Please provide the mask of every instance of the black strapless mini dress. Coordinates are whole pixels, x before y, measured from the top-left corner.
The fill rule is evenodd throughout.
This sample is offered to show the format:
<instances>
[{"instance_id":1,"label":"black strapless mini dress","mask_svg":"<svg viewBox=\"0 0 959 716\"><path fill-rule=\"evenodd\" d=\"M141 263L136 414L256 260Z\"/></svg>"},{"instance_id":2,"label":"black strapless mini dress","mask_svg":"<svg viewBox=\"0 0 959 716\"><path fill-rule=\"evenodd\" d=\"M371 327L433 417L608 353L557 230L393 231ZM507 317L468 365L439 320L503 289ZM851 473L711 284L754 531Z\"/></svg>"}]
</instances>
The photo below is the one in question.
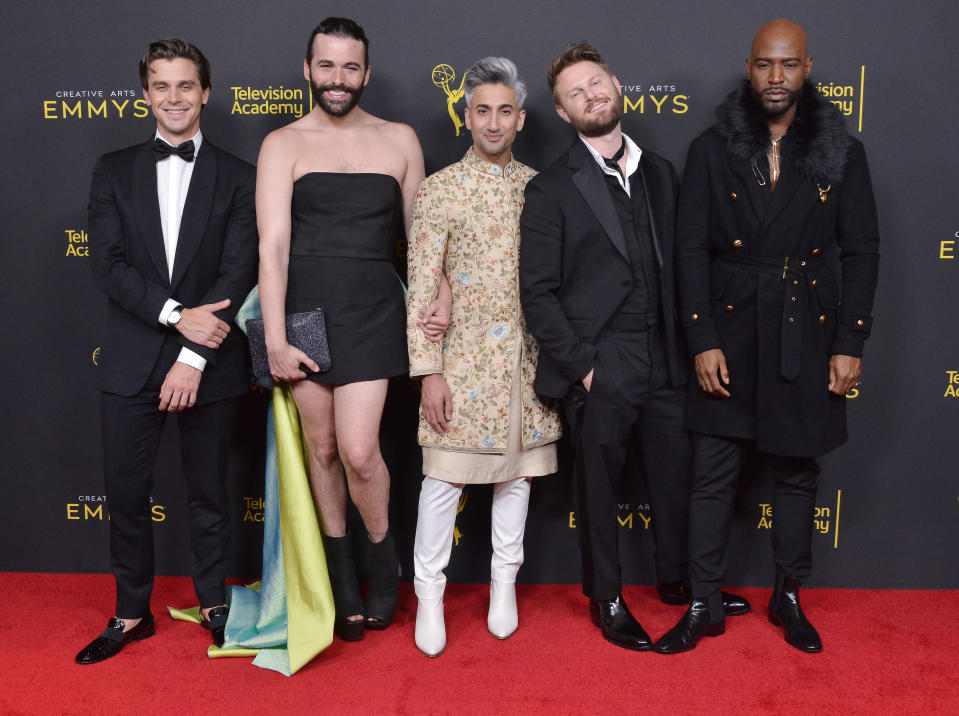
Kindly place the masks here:
<instances>
[{"instance_id":1,"label":"black strapless mini dress","mask_svg":"<svg viewBox=\"0 0 959 716\"><path fill-rule=\"evenodd\" d=\"M403 287L392 262L399 242L405 237L400 186L390 175L311 172L299 178L293 188L291 237L286 304L286 312L291 313L323 308L325 314L331 357L331 370L310 374L309 379L320 383L340 384L380 379L407 373L406 310Z\"/></svg>"}]
</instances>

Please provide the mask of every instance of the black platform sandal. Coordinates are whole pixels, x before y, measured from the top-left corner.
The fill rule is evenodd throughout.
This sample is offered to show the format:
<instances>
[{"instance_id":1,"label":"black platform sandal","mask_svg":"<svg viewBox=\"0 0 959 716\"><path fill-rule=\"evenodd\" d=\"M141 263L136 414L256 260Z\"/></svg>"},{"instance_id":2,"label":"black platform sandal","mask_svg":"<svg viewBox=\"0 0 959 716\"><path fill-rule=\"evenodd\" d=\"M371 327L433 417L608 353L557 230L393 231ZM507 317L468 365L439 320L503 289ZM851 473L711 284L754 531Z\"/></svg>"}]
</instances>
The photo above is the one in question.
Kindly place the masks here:
<instances>
[{"instance_id":1,"label":"black platform sandal","mask_svg":"<svg viewBox=\"0 0 959 716\"><path fill-rule=\"evenodd\" d=\"M384 539L377 543L370 542L371 555L369 580L370 586L366 600L367 607L366 628L376 630L387 629L394 615L398 597L398 562L395 543L391 532L387 531Z\"/></svg>"},{"instance_id":2,"label":"black platform sandal","mask_svg":"<svg viewBox=\"0 0 959 716\"><path fill-rule=\"evenodd\" d=\"M337 537L325 536L327 562L335 606L334 634L344 641L358 641L363 639L366 618L363 602L360 596L355 568L349 536ZM364 618L351 621L348 617L359 614Z\"/></svg>"}]
</instances>

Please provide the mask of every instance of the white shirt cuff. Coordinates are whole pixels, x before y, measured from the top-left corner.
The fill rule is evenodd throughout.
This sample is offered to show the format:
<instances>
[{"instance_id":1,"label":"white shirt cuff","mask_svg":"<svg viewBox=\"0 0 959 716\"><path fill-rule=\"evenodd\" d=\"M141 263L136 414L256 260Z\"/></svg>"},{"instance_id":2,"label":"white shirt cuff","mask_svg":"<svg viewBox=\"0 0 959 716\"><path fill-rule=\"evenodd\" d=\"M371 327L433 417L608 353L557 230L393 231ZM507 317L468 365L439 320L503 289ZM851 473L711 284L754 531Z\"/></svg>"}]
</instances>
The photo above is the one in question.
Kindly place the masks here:
<instances>
[{"instance_id":1,"label":"white shirt cuff","mask_svg":"<svg viewBox=\"0 0 959 716\"><path fill-rule=\"evenodd\" d=\"M176 299L170 298L165 303L158 318L158 322L162 325L166 326L168 323L169 314L173 311L174 308L181 304Z\"/></svg>"},{"instance_id":2,"label":"white shirt cuff","mask_svg":"<svg viewBox=\"0 0 959 716\"><path fill-rule=\"evenodd\" d=\"M176 361L195 368L201 372L203 372L207 363L206 359L190 349L183 346Z\"/></svg>"}]
</instances>

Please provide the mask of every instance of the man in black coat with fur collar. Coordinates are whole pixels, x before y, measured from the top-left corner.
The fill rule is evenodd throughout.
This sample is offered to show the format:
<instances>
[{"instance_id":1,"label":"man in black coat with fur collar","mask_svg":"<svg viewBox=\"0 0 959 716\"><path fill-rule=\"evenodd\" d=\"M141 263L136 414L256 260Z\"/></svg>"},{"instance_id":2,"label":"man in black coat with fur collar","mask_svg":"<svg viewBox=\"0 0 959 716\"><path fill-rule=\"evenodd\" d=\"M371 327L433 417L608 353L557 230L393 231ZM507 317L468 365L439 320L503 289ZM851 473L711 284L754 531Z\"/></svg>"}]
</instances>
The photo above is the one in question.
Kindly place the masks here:
<instances>
[{"instance_id":1,"label":"man in black coat with fur collar","mask_svg":"<svg viewBox=\"0 0 959 716\"><path fill-rule=\"evenodd\" d=\"M812 65L803 28L786 20L774 20L757 31L746 67L748 80L717 109L717 123L692 143L687 160L678 216L676 262L682 320L694 366L688 394L686 424L693 434L695 479L690 502L690 565L694 602L677 626L656 643L659 651L669 653L690 650L703 635L718 635L724 629L719 590L725 575L727 543L737 480L747 455L754 454L760 471L774 480L772 539L777 580L768 611L771 622L785 626L786 640L801 651L821 651L820 638L799 607L798 588L810 573L813 514L819 468L815 459L846 442L845 394L860 379L862 347L870 332L878 265L878 230L875 204L863 146L846 132L841 115L807 80ZM829 265L839 261L841 280Z\"/></svg>"}]
</instances>

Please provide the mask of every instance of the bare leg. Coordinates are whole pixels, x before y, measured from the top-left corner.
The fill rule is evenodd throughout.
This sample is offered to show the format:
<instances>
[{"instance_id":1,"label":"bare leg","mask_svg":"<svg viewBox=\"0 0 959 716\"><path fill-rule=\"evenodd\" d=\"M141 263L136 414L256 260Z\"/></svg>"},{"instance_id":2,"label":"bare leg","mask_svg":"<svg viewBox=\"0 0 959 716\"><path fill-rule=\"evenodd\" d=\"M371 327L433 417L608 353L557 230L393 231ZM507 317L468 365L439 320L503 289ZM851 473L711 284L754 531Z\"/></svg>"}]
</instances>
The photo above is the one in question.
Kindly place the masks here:
<instances>
[{"instance_id":1,"label":"bare leg","mask_svg":"<svg viewBox=\"0 0 959 716\"><path fill-rule=\"evenodd\" d=\"M289 384L300 416L306 442L311 489L324 533L330 538L343 538L346 534L346 507L347 491L343 467L338 454L334 420L334 386L303 380ZM355 612L346 618L351 622L365 620L365 615ZM351 567L341 565L341 571L349 574L343 577L350 583L348 576L353 574ZM332 543L328 543L328 548L332 550ZM352 560L348 559L348 564L352 566Z\"/></svg>"},{"instance_id":2,"label":"bare leg","mask_svg":"<svg viewBox=\"0 0 959 716\"><path fill-rule=\"evenodd\" d=\"M388 512L390 478L379 448L379 428L389 380L381 379L335 386L334 390L335 440L347 478L349 493L361 516L372 542L380 542L385 536L389 527Z\"/></svg>"},{"instance_id":3,"label":"bare leg","mask_svg":"<svg viewBox=\"0 0 959 716\"><path fill-rule=\"evenodd\" d=\"M309 471L312 494L325 534L331 537L343 537L346 533L346 486L344 478L343 466L338 455L334 421L334 390L332 386L317 383L307 380L301 380L290 384L303 428L309 460Z\"/></svg>"}]
</instances>

